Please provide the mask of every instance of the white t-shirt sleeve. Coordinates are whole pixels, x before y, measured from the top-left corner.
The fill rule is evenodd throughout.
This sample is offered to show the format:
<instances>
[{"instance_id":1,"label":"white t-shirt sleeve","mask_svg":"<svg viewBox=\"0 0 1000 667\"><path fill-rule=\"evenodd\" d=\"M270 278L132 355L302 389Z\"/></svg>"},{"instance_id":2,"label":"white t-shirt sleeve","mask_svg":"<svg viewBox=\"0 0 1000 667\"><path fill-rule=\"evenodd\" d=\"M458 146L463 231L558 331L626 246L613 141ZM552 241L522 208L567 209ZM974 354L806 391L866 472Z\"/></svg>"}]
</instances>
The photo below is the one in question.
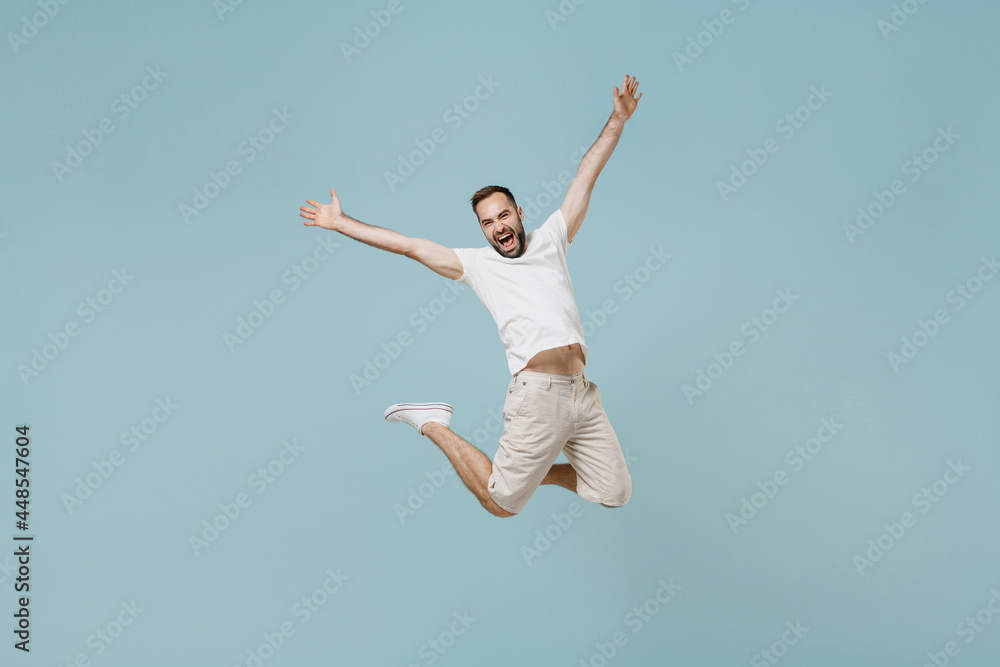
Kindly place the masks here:
<instances>
[{"instance_id":1,"label":"white t-shirt sleeve","mask_svg":"<svg viewBox=\"0 0 1000 667\"><path fill-rule=\"evenodd\" d=\"M568 238L568 230L561 210L558 207L546 220L539 229L553 237L564 254L569 245Z\"/></svg>"},{"instance_id":2,"label":"white t-shirt sleeve","mask_svg":"<svg viewBox=\"0 0 1000 667\"><path fill-rule=\"evenodd\" d=\"M456 280L472 287L474 280L475 266L479 249L465 248L451 248L459 258L463 268L463 275Z\"/></svg>"}]
</instances>

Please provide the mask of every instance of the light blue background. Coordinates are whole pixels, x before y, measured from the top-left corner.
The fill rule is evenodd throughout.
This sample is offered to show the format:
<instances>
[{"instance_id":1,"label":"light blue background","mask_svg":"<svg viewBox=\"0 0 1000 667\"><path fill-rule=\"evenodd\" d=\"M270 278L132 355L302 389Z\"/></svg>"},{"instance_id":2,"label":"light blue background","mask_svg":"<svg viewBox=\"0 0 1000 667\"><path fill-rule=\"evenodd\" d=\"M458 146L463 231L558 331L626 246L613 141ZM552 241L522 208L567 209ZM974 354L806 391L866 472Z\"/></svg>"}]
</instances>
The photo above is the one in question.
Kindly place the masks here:
<instances>
[{"instance_id":1,"label":"light blue background","mask_svg":"<svg viewBox=\"0 0 1000 667\"><path fill-rule=\"evenodd\" d=\"M69 2L17 49L9 39L40 6L20 0L4 4L2 206L3 440L13 449L15 424L31 425L32 653L20 655L6 630L2 664L68 665L81 654L94 665L238 665L285 621L296 630L264 665L430 665L426 646L465 611L475 620L435 665L600 665L600 645L621 631L627 639L608 665L755 665L792 622L809 629L780 662L803 665L920 665L955 640L963 667L994 664L1000 649L1000 618L966 642L958 627L1000 588L997 518L997 334L1000 281L989 282L961 311L946 299L999 250L996 3L925 3L896 31L883 35L893 2L585 2L557 23L558 2L411 3L349 60L341 49L388 3L245 2L220 16L212 3ZM381 417L393 402L435 400L454 404L453 428L494 455L498 433L487 426L510 377L494 323L468 289L422 332L409 317L438 298L448 281L407 260L303 224L297 209L308 199L328 200L331 185L352 217L454 247L485 245L467 199L484 184L506 184L526 209L596 139L611 111L611 90L636 74L644 96L600 179L568 262L584 321L609 298L618 309L590 334L588 369L631 461L634 489L629 505L615 511L587 504L566 530L551 527L579 499L562 489L543 487L519 517L489 517L453 474L410 516L396 513L445 462L433 443ZM230 351L223 336L276 288L286 299L250 338ZM716 184L772 136L781 148L724 202ZM852 244L843 229L897 178L908 190ZM197 556L188 541L243 491L253 503ZM394 191L384 176L437 127L448 138ZM950 318L909 363L893 368L887 357L942 307ZM735 534L725 518L780 470L789 481ZM106 118L115 128L72 172L57 177L52 165ZM682 389L738 339L746 348L701 396L688 400ZM369 385L356 392L350 381L403 331L414 341ZM815 435L825 417L844 426L801 471L786 462L786 453ZM180 407L133 453L119 439L167 398ZM125 461L70 513L63 498L116 449ZM179 211L232 159L242 170L187 224ZM916 520L879 560L860 572L855 559L908 510ZM124 268L135 279L90 323L76 309ZM786 288L799 299L754 343L741 330ZM276 457L287 439L305 449L259 496L248 478ZM296 291L282 276L312 254L324 233L340 246ZM932 144L940 127L960 137L913 183L902 165ZM292 607L323 584L328 568L350 577L306 623ZM445 111L474 93L481 75L501 84L457 129L445 122ZM238 150L278 109L295 116L251 162ZM725 9L733 19L694 61L679 69L674 58ZM35 377L18 372L70 321L81 330ZM93 635L133 601L145 611L99 656ZM774 124L806 102L814 85L833 93L789 139ZM912 498L943 476L951 460L969 469L926 514ZM672 255L628 300L615 286L646 263L651 245ZM637 633L626 615L652 598L663 579L681 588ZM148 66L167 74L124 119L111 106L143 81ZM9 555L0 574L0 603L9 628L15 600ZM13 455L7 450L0 504L13 529ZM546 530L559 537L533 559L523 555ZM559 204L541 205L529 232Z\"/></svg>"}]
</instances>

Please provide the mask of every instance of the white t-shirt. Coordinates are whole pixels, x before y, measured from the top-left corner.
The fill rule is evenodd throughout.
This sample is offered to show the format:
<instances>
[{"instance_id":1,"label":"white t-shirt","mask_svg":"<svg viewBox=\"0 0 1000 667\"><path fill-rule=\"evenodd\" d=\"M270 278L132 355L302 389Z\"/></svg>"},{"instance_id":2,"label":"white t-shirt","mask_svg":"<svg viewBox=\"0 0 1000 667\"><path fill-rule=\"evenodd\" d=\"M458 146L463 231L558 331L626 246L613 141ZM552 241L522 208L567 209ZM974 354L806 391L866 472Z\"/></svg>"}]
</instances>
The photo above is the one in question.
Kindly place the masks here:
<instances>
[{"instance_id":1,"label":"white t-shirt","mask_svg":"<svg viewBox=\"0 0 1000 667\"><path fill-rule=\"evenodd\" d=\"M575 343L580 343L585 360L588 352L566 262L568 243L566 222L558 208L541 226L526 235L526 251L518 258L504 258L490 245L480 248L453 248L462 263L464 273L458 280L471 288L496 321L512 375L523 369L529 360L540 351Z\"/></svg>"}]
</instances>

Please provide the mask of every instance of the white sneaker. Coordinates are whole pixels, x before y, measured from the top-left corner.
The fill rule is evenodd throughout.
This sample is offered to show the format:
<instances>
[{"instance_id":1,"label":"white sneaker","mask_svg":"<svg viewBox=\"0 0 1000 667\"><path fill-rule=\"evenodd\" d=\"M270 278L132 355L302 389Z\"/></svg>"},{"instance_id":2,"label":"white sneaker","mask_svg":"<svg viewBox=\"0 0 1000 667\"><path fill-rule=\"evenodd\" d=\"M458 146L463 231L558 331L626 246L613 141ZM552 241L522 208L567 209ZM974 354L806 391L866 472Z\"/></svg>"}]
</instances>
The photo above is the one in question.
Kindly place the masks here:
<instances>
[{"instance_id":1,"label":"white sneaker","mask_svg":"<svg viewBox=\"0 0 1000 667\"><path fill-rule=\"evenodd\" d=\"M449 427L453 406L446 403L399 403L389 406L385 411L385 417L386 421L404 423L414 427L422 436L422 427L429 422L437 422Z\"/></svg>"}]
</instances>

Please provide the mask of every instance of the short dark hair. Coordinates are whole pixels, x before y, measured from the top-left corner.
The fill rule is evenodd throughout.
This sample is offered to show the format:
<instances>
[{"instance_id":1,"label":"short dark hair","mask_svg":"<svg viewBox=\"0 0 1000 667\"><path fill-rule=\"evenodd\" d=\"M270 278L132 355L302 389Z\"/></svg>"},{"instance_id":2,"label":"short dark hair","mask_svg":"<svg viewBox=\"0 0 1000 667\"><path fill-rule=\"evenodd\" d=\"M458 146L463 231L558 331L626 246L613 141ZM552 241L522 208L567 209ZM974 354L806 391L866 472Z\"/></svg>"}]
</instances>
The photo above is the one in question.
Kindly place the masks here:
<instances>
[{"instance_id":1,"label":"short dark hair","mask_svg":"<svg viewBox=\"0 0 1000 667\"><path fill-rule=\"evenodd\" d=\"M499 193L505 194L516 212L517 206L514 197L509 189L503 186L491 185L480 189L472 196L471 201L472 207L478 218L477 207L482 200L494 194Z\"/></svg>"}]
</instances>

